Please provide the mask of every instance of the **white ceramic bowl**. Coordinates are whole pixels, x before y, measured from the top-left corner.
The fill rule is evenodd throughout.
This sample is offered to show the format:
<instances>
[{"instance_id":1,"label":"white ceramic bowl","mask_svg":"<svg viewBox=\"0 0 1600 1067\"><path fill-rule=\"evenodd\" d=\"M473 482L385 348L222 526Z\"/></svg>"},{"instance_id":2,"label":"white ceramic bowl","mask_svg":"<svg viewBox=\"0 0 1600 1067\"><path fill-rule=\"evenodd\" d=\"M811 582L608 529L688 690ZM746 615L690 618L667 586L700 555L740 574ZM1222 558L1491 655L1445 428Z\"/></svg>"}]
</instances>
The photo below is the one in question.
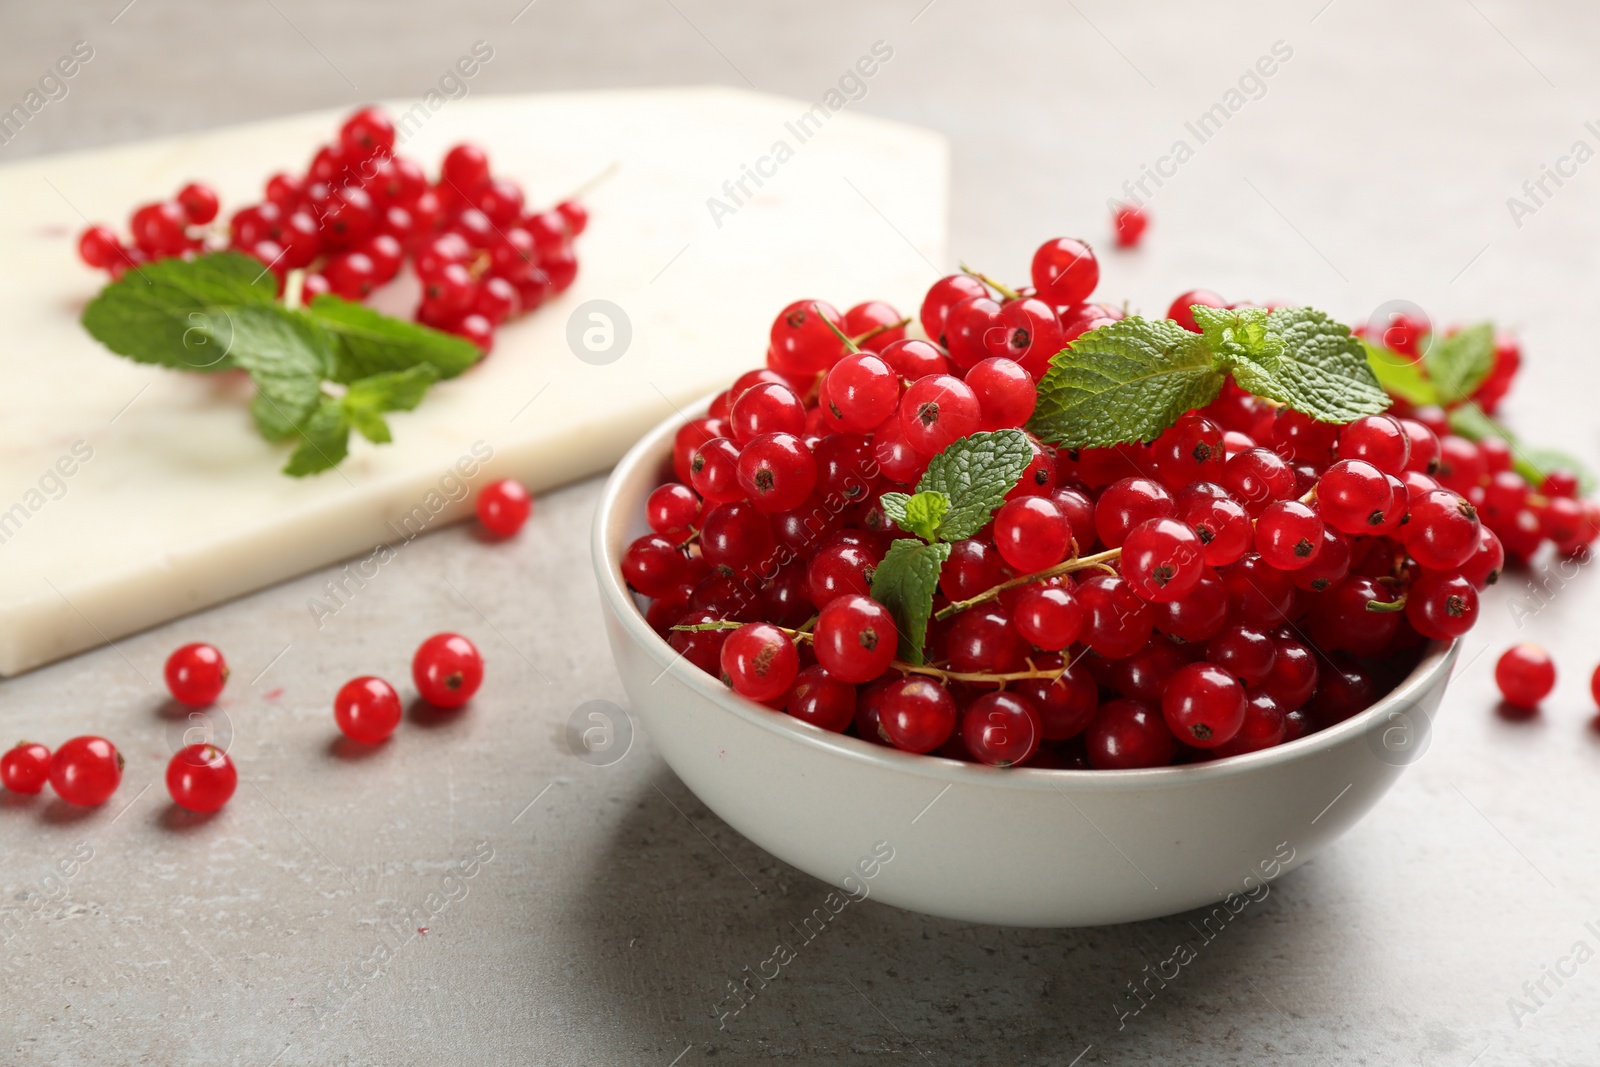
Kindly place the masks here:
<instances>
[{"instance_id":1,"label":"white ceramic bowl","mask_svg":"<svg viewBox=\"0 0 1600 1067\"><path fill-rule=\"evenodd\" d=\"M1455 657L1456 645L1433 647L1410 676L1373 707L1331 728L1269 750L1210 763L1131 771L1003 770L900 751L819 729L739 697L677 655L648 625L620 576L619 559L628 542L645 531L643 504L667 467L679 417L650 432L616 467L601 498L593 530L593 558L615 659L633 708L678 777L716 814L766 851L857 898L869 896L903 908L964 921L1039 927L1107 924L1158 917L1224 901L1235 911L1263 893L1262 883L1310 859L1362 817L1423 749Z\"/></svg>"}]
</instances>

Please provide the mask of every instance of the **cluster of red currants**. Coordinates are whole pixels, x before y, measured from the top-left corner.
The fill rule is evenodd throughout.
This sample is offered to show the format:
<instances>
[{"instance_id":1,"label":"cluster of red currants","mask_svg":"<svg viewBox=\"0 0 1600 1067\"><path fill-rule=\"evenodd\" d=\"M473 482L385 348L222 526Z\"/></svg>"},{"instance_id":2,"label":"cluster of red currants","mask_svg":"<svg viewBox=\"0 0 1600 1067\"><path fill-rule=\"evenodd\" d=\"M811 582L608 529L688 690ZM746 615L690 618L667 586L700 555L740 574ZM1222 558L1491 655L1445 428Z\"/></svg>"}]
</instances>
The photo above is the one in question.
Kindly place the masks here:
<instances>
[{"instance_id":1,"label":"cluster of red currants","mask_svg":"<svg viewBox=\"0 0 1600 1067\"><path fill-rule=\"evenodd\" d=\"M884 493L911 492L935 454L973 432L1026 426L1050 357L1074 337L1122 317L1116 309L1088 303L1100 273L1093 253L1077 240L1050 240L1033 257L1031 290L1016 291L966 272L933 284L918 315L926 339L904 336L909 321L877 301L840 313L817 300L792 303L773 322L766 367L745 374L677 433L672 456L676 479L650 494L646 517L652 532L629 544L621 564L627 583L650 600L646 618L685 658L746 696L817 726L908 750L1003 766L1131 768L1195 761L1265 749L1341 721L1369 705L1409 671L1424 643L1462 635L1477 618L1479 590L1497 579L1505 558L1500 538L1480 516L1502 452L1436 432L1422 420L1377 414L1335 426L1256 398L1229 382L1212 404L1188 413L1151 443L1060 451L1029 435L1032 460L987 527L950 547L939 577L922 663L898 660L896 617L871 595L874 575L898 533L881 505ZM1577 508L1569 479L1552 475L1530 506L1560 517ZM1199 290L1177 299L1169 315L1193 331L1192 304L1226 305ZM1595 537L1592 524L1541 528L1565 549Z\"/></svg>"},{"instance_id":2,"label":"cluster of red currants","mask_svg":"<svg viewBox=\"0 0 1600 1067\"><path fill-rule=\"evenodd\" d=\"M319 148L303 176L281 171L266 181L263 201L235 211L229 223L226 245L256 257L284 283L290 270L305 269L303 300L327 291L357 302L396 277L409 258L424 290L415 314L418 322L462 336L488 352L496 328L508 318L531 311L572 284L578 267L572 241L587 227L588 211L574 198L546 210L527 210L523 190L512 180L492 175L486 153L472 144L457 144L445 154L438 182L431 182L419 163L395 153L396 130L381 108L367 107L348 117L336 140ZM132 246L125 246L107 226L92 226L80 236L79 251L84 262L117 276L148 261L196 252L206 245L205 226L217 217L218 197L208 187L191 183L171 201L141 206L131 216Z\"/></svg>"},{"instance_id":3,"label":"cluster of red currants","mask_svg":"<svg viewBox=\"0 0 1600 1067\"><path fill-rule=\"evenodd\" d=\"M37 795L47 781L62 800L75 805L96 806L108 801L120 784L125 759L111 742L98 736L81 736L63 743L53 754L45 745L23 741L0 757L0 785L17 793ZM464 705L479 688L483 675L483 659L471 640L456 634L440 633L423 642L414 654L411 673L421 699L437 708L453 709ZM165 782L176 805L197 814L217 811L227 803L237 787L237 770L226 750L203 741L177 750L169 762ZM353 679L339 690L333 711L340 730L355 741L372 744L385 740L400 723L402 709L399 694L381 678L367 676ZM164 677L172 699L190 708L204 708L216 702L230 677L225 657L214 645L192 642L172 652L165 665Z\"/></svg>"}]
</instances>

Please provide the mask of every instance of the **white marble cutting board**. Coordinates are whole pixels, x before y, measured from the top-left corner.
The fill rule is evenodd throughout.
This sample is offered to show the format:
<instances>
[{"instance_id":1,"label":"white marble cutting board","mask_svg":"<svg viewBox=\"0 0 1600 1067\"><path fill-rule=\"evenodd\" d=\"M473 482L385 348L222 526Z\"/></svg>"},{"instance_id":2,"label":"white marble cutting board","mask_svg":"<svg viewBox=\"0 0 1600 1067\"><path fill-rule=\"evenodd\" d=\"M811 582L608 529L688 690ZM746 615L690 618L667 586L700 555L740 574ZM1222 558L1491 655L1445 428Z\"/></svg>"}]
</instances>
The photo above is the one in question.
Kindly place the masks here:
<instances>
[{"instance_id":1,"label":"white marble cutting board","mask_svg":"<svg viewBox=\"0 0 1600 1067\"><path fill-rule=\"evenodd\" d=\"M810 104L727 89L687 89L468 98L446 104L401 149L432 168L450 143L469 138L488 146L495 171L521 180L532 204L551 203L614 162L617 172L588 197L592 222L579 244L580 278L560 299L500 331L492 356L461 378L437 385L419 410L390 417L395 443L377 448L357 439L340 469L301 481L279 474L290 446L267 444L250 425L247 383L138 365L108 353L82 331L77 316L104 279L75 261L75 236L88 219L121 226L134 204L170 194L188 179L209 180L223 196L224 212L257 198L271 170L303 167L317 144L334 134L342 110L2 166L0 171L0 564L0 674L11 675L342 558L358 557L471 513L469 489L457 487L458 464L470 471L470 492L496 477L516 476L538 490L606 469L647 427L762 360L771 318L789 300L814 296L840 306L878 296L911 310L943 259L947 196L947 146L934 133L840 111L802 144L789 126ZM632 342L616 361L601 366L579 359L567 341L573 310L591 300L611 300L631 322ZM793 150L744 204L717 220L706 204L782 141Z\"/></svg>"}]
</instances>

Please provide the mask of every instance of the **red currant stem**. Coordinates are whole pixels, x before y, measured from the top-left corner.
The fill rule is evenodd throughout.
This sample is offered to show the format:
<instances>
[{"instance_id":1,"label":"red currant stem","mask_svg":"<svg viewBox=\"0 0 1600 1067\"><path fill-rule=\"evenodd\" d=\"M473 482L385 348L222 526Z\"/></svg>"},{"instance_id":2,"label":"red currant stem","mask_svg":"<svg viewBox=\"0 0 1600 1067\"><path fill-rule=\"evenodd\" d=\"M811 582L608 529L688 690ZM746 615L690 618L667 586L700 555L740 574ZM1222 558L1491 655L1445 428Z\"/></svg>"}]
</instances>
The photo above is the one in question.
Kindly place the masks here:
<instances>
[{"instance_id":1,"label":"red currant stem","mask_svg":"<svg viewBox=\"0 0 1600 1067\"><path fill-rule=\"evenodd\" d=\"M678 543L678 549L686 549L697 541L701 535L701 529L691 527L691 532L683 541Z\"/></svg>"},{"instance_id":2,"label":"red currant stem","mask_svg":"<svg viewBox=\"0 0 1600 1067\"><path fill-rule=\"evenodd\" d=\"M1317 488L1314 484L1311 489L1306 492L1299 500L1300 504L1311 505L1317 499Z\"/></svg>"},{"instance_id":3,"label":"red currant stem","mask_svg":"<svg viewBox=\"0 0 1600 1067\"><path fill-rule=\"evenodd\" d=\"M1075 555L1061 563L1040 571L1010 579L970 598L950 603L935 613L935 619L940 620L996 598L1004 591L1057 576L1095 567L1104 567L1111 561L1121 557L1121 547L1080 558ZM1110 567L1105 568L1115 573Z\"/></svg>"},{"instance_id":4,"label":"red currant stem","mask_svg":"<svg viewBox=\"0 0 1600 1067\"><path fill-rule=\"evenodd\" d=\"M1408 597L1404 594L1392 601L1369 600L1366 605L1366 611L1373 613L1396 613L1404 611Z\"/></svg>"},{"instance_id":5,"label":"red currant stem","mask_svg":"<svg viewBox=\"0 0 1600 1067\"><path fill-rule=\"evenodd\" d=\"M621 160L614 160L601 171L581 184L558 202L576 201L590 193L614 175L621 167Z\"/></svg>"},{"instance_id":6,"label":"red currant stem","mask_svg":"<svg viewBox=\"0 0 1600 1067\"><path fill-rule=\"evenodd\" d=\"M932 666L913 664L896 659L891 662L890 669L906 674L917 674L934 677L944 680L977 683L1002 683L1034 679L1057 679L1067 668L1043 669L1003 673L958 672ZM702 623L676 625L670 628L675 631L716 631L737 629L748 624L733 620L719 620ZM813 639L812 633L787 627L773 627L787 634L798 643L804 643Z\"/></svg>"},{"instance_id":7,"label":"red currant stem","mask_svg":"<svg viewBox=\"0 0 1600 1067\"><path fill-rule=\"evenodd\" d=\"M286 275L282 300L285 307L293 310L299 308L302 302L304 280L307 272L299 267L289 271Z\"/></svg>"},{"instance_id":8,"label":"red currant stem","mask_svg":"<svg viewBox=\"0 0 1600 1067\"><path fill-rule=\"evenodd\" d=\"M862 351L856 342L846 335L826 316L822 314L818 304L814 302L811 306L813 311L827 325L829 329L846 347L848 352L852 354Z\"/></svg>"},{"instance_id":9,"label":"red currant stem","mask_svg":"<svg viewBox=\"0 0 1600 1067\"><path fill-rule=\"evenodd\" d=\"M913 320L909 317L905 317L897 322L882 324L852 339L852 343L858 346L873 338L890 331L908 326Z\"/></svg>"},{"instance_id":10,"label":"red currant stem","mask_svg":"<svg viewBox=\"0 0 1600 1067\"><path fill-rule=\"evenodd\" d=\"M962 272L979 280L994 290L1007 300L1017 300L1020 294L1015 290L988 276L969 267L963 262L958 265Z\"/></svg>"},{"instance_id":11,"label":"red currant stem","mask_svg":"<svg viewBox=\"0 0 1600 1067\"><path fill-rule=\"evenodd\" d=\"M1530 493L1526 499L1527 506L1534 509L1546 507L1550 503L1550 498L1541 494L1535 493Z\"/></svg>"}]
</instances>

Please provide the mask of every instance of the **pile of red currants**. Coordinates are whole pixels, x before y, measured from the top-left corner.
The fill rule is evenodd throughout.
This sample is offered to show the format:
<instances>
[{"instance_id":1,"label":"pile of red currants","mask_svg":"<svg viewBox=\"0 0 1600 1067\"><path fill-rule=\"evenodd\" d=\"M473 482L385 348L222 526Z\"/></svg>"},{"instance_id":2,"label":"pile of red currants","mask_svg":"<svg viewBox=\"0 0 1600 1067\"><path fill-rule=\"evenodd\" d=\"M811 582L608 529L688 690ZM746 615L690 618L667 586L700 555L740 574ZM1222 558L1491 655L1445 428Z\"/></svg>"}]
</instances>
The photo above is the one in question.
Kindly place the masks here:
<instances>
[{"instance_id":1,"label":"pile of red currants","mask_svg":"<svg viewBox=\"0 0 1600 1067\"><path fill-rule=\"evenodd\" d=\"M1055 239L1034 254L1031 289L1014 290L970 271L940 279L929 289L918 316L924 337L906 336L911 321L879 301L838 312L822 301L795 301L774 320L765 367L747 372L675 435L672 480L648 498L648 532L625 549L622 576L649 601L647 620L680 655L743 695L815 726L914 752L1001 766L1139 768L1214 759L1268 748L1340 722L1368 706L1408 674L1428 640L1453 640L1474 624L1481 590L1499 576L1507 542L1523 557L1545 539L1577 552L1600 531L1593 506L1576 500L1576 481L1557 471L1535 490L1511 473L1507 450L1445 434L1428 419L1376 414L1333 425L1246 393L1230 379L1213 402L1185 414L1151 442L1061 450L1027 433L1031 460L981 530L949 545L938 574L921 655L905 656L908 619L874 591L886 558L915 525L884 506L915 491L934 457L988 432L1026 429L1052 356L1077 337L1124 317L1113 307L1089 303L1100 273L1093 251L1077 240ZM1193 305L1226 306L1211 293L1182 294L1168 316L1195 332Z\"/></svg>"},{"instance_id":2,"label":"pile of red currants","mask_svg":"<svg viewBox=\"0 0 1600 1067\"><path fill-rule=\"evenodd\" d=\"M416 321L464 337L488 352L496 328L507 319L531 311L572 284L578 268L572 242L587 227L588 211L574 198L542 211L528 211L522 189L512 180L492 175L486 154L473 144L457 144L445 154L438 180L431 182L420 164L395 152L396 130L381 108L367 107L348 117L336 140L319 148L305 173L278 172L266 181L263 201L234 211L224 236L206 230L218 216L218 195L205 185L190 183L171 200L137 207L130 218L130 245L107 227L95 224L81 233L78 252L85 263L117 277L147 262L224 246L255 256L278 278L281 290L291 270L305 270L302 300L326 291L357 302L395 278L409 258L423 288Z\"/></svg>"}]
</instances>

